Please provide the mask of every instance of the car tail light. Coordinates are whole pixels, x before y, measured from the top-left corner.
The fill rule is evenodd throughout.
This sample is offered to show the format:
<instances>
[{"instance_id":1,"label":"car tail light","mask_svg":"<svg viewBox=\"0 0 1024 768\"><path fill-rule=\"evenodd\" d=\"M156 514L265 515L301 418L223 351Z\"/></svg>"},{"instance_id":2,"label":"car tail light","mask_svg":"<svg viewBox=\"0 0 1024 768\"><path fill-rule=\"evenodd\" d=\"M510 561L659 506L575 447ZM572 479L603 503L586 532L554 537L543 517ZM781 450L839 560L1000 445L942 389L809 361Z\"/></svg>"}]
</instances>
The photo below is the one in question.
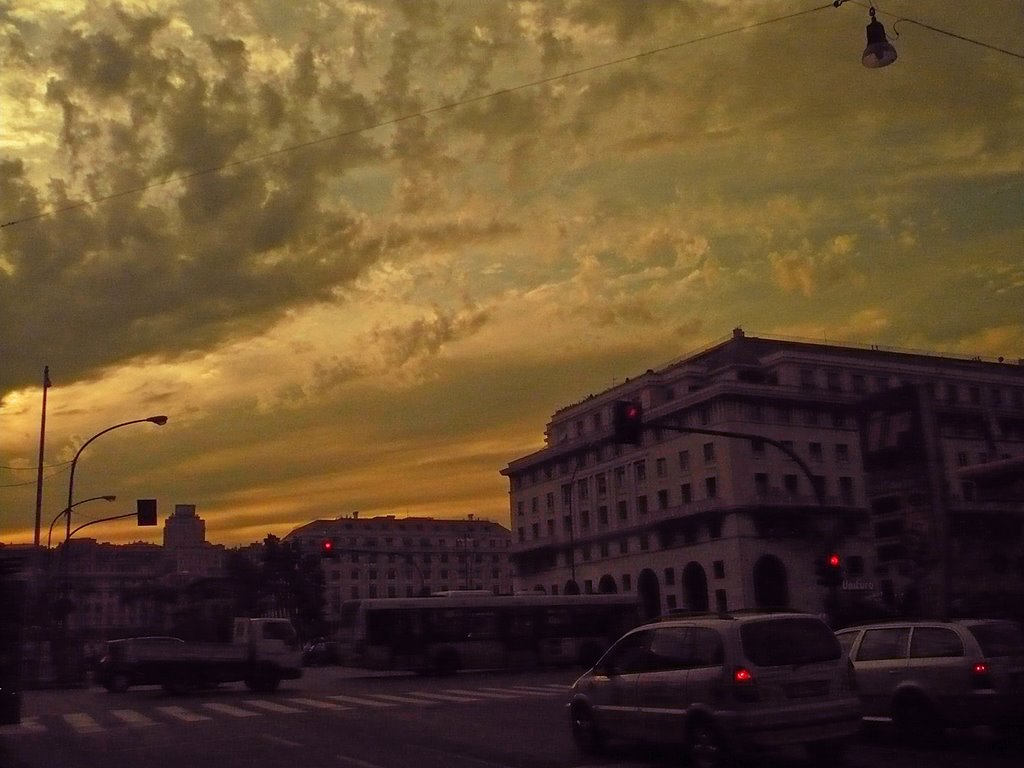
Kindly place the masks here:
<instances>
[{"instance_id":1,"label":"car tail light","mask_svg":"<svg viewBox=\"0 0 1024 768\"><path fill-rule=\"evenodd\" d=\"M734 696L737 701L748 702L758 701L759 696L755 680L753 674L746 667L734 667L731 680Z\"/></svg>"},{"instance_id":2,"label":"car tail light","mask_svg":"<svg viewBox=\"0 0 1024 768\"><path fill-rule=\"evenodd\" d=\"M971 664L971 672L972 686L976 689L987 689L992 688L992 684L989 665L983 661L978 661Z\"/></svg>"}]
</instances>

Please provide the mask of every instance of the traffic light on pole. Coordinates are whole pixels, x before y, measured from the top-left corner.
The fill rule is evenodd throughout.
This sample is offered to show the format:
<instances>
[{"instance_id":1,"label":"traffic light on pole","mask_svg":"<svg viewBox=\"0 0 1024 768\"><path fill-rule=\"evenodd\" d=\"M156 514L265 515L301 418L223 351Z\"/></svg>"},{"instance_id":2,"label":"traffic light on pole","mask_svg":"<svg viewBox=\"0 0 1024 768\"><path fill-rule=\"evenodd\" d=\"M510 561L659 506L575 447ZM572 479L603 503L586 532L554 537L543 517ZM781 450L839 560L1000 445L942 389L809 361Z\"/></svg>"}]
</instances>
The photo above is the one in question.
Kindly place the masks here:
<instances>
[{"instance_id":1,"label":"traffic light on pole","mask_svg":"<svg viewBox=\"0 0 1024 768\"><path fill-rule=\"evenodd\" d=\"M324 539L321 545L321 557L327 559L337 559L338 555L334 547L334 543L332 539L328 538L329 539Z\"/></svg>"},{"instance_id":2,"label":"traffic light on pole","mask_svg":"<svg viewBox=\"0 0 1024 768\"><path fill-rule=\"evenodd\" d=\"M137 499L137 526L153 526L157 525L157 499Z\"/></svg>"},{"instance_id":3,"label":"traffic light on pole","mask_svg":"<svg viewBox=\"0 0 1024 768\"><path fill-rule=\"evenodd\" d=\"M616 401L613 406L613 440L617 443L631 444L637 446L641 445L643 429L642 421L643 415L641 403L637 401Z\"/></svg>"},{"instance_id":4,"label":"traffic light on pole","mask_svg":"<svg viewBox=\"0 0 1024 768\"><path fill-rule=\"evenodd\" d=\"M818 564L818 581L819 585L831 588L841 586L843 575L841 556L835 552L829 552Z\"/></svg>"}]
</instances>

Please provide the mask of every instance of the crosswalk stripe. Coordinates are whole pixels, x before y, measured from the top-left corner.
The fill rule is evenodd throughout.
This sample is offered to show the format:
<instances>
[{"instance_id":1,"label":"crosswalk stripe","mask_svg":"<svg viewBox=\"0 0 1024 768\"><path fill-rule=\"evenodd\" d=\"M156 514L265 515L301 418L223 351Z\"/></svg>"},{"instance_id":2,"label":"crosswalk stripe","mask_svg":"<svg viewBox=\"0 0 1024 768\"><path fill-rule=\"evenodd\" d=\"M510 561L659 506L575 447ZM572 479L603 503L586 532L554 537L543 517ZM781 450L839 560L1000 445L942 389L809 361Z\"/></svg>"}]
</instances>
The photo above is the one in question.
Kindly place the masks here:
<instances>
[{"instance_id":1,"label":"crosswalk stripe","mask_svg":"<svg viewBox=\"0 0 1024 768\"><path fill-rule=\"evenodd\" d=\"M225 714L240 718L257 716L260 714L249 710L244 709L231 705L218 702L204 702L202 706L208 709Z\"/></svg>"},{"instance_id":2,"label":"crosswalk stripe","mask_svg":"<svg viewBox=\"0 0 1024 768\"><path fill-rule=\"evenodd\" d=\"M451 695L440 693L418 692L414 695L425 698L436 699L442 701L455 702L459 703L464 702L475 702L480 700L480 698L475 696L455 695Z\"/></svg>"},{"instance_id":3,"label":"crosswalk stripe","mask_svg":"<svg viewBox=\"0 0 1024 768\"><path fill-rule=\"evenodd\" d=\"M529 693L535 693L547 695L554 695L558 693L558 691L543 687L537 686L513 686L512 689Z\"/></svg>"},{"instance_id":4,"label":"crosswalk stripe","mask_svg":"<svg viewBox=\"0 0 1024 768\"><path fill-rule=\"evenodd\" d=\"M512 687L498 688L487 687L480 690L519 696L526 695L527 691L517 689Z\"/></svg>"},{"instance_id":5,"label":"crosswalk stripe","mask_svg":"<svg viewBox=\"0 0 1024 768\"><path fill-rule=\"evenodd\" d=\"M509 693L501 693L485 691L481 689L472 690L466 689L445 689L445 692L470 695L481 698L499 700L507 700L517 698L517 696Z\"/></svg>"},{"instance_id":6,"label":"crosswalk stripe","mask_svg":"<svg viewBox=\"0 0 1024 768\"><path fill-rule=\"evenodd\" d=\"M142 727L156 725L157 722L145 715L134 710L121 709L111 710L111 714L116 718L129 725L137 727Z\"/></svg>"},{"instance_id":7,"label":"crosswalk stripe","mask_svg":"<svg viewBox=\"0 0 1024 768\"><path fill-rule=\"evenodd\" d=\"M0 726L0 735L13 735L44 732L47 730L46 726L41 724L36 716L22 716L20 724L15 724Z\"/></svg>"},{"instance_id":8,"label":"crosswalk stripe","mask_svg":"<svg viewBox=\"0 0 1024 768\"><path fill-rule=\"evenodd\" d=\"M348 708L335 703L318 699L304 698L289 698L288 701L310 707L314 708L325 709L339 710Z\"/></svg>"},{"instance_id":9,"label":"crosswalk stripe","mask_svg":"<svg viewBox=\"0 0 1024 768\"><path fill-rule=\"evenodd\" d=\"M89 715L85 713L69 713L63 715L63 719L78 733L96 733L105 729L94 719Z\"/></svg>"},{"instance_id":10,"label":"crosswalk stripe","mask_svg":"<svg viewBox=\"0 0 1024 768\"><path fill-rule=\"evenodd\" d=\"M564 684L556 683L551 683L539 686L544 688L548 688L560 691L568 691L571 687Z\"/></svg>"},{"instance_id":11,"label":"crosswalk stripe","mask_svg":"<svg viewBox=\"0 0 1024 768\"><path fill-rule=\"evenodd\" d=\"M180 706L161 706L156 709L173 718L186 722L194 722L210 720L210 717L188 710Z\"/></svg>"},{"instance_id":12,"label":"crosswalk stripe","mask_svg":"<svg viewBox=\"0 0 1024 768\"><path fill-rule=\"evenodd\" d=\"M402 696L383 694L374 694L375 697L387 701L393 701L399 703L405 703L425 705L431 705L436 704L439 702L421 699L410 696Z\"/></svg>"},{"instance_id":13,"label":"crosswalk stripe","mask_svg":"<svg viewBox=\"0 0 1024 768\"><path fill-rule=\"evenodd\" d=\"M243 701L243 703L249 706L271 712L284 713L296 713L303 712L302 708L291 707L280 703L256 699Z\"/></svg>"},{"instance_id":14,"label":"crosswalk stripe","mask_svg":"<svg viewBox=\"0 0 1024 768\"><path fill-rule=\"evenodd\" d=\"M340 695L332 695L327 698L359 706L366 706L378 708L383 708L395 706L394 703L378 701L364 698Z\"/></svg>"}]
</instances>

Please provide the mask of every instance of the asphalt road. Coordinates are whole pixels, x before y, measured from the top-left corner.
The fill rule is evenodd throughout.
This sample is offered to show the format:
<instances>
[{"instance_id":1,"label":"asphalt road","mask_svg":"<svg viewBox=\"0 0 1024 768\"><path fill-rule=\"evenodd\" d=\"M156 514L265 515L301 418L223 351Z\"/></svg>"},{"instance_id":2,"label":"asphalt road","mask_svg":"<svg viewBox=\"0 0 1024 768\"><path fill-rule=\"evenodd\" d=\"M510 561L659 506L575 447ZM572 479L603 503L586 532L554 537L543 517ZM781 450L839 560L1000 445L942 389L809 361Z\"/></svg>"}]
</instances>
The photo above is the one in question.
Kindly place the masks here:
<instances>
[{"instance_id":1,"label":"asphalt road","mask_svg":"<svg viewBox=\"0 0 1024 768\"><path fill-rule=\"evenodd\" d=\"M302 680L285 684L275 695L254 694L238 684L174 698L155 688L140 688L118 696L99 689L26 692L21 726L0 726L0 768L304 768L574 768L587 765L658 768L679 763L673 755L661 755L634 748L621 748L600 759L582 758L571 744L564 705L573 671L503 674L462 674L452 677L368 676L349 670L322 668L308 671ZM905 745L884 727L869 732L850 752L847 766L914 768L1000 767L1021 764L1020 751L998 744L985 732L954 733L932 745ZM796 768L810 765L798 750L749 764L769 768Z\"/></svg>"}]
</instances>

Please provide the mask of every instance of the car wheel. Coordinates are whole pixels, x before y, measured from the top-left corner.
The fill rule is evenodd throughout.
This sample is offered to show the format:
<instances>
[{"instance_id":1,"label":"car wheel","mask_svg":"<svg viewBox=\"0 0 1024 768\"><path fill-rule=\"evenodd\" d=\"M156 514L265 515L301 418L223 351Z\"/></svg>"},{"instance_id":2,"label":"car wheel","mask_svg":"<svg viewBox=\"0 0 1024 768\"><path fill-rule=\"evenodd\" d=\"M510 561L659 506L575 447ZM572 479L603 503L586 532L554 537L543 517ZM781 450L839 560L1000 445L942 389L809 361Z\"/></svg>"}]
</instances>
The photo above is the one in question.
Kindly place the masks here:
<instances>
[{"instance_id":1,"label":"car wheel","mask_svg":"<svg viewBox=\"0 0 1024 768\"><path fill-rule=\"evenodd\" d=\"M710 720L702 717L693 721L688 727L687 734L686 750L690 765L694 768L719 768L724 764L726 757L726 749L718 730Z\"/></svg>"},{"instance_id":2,"label":"car wheel","mask_svg":"<svg viewBox=\"0 0 1024 768\"><path fill-rule=\"evenodd\" d=\"M897 699L893 708L893 720L898 730L906 737L916 741L933 738L941 734L943 727L942 723L932 707L923 696L916 694L908 694Z\"/></svg>"},{"instance_id":3,"label":"car wheel","mask_svg":"<svg viewBox=\"0 0 1024 768\"><path fill-rule=\"evenodd\" d=\"M583 753L589 755L599 754L606 749L606 737L595 721L591 710L585 705L572 706L571 713L571 722L573 739L578 749Z\"/></svg>"}]
</instances>

